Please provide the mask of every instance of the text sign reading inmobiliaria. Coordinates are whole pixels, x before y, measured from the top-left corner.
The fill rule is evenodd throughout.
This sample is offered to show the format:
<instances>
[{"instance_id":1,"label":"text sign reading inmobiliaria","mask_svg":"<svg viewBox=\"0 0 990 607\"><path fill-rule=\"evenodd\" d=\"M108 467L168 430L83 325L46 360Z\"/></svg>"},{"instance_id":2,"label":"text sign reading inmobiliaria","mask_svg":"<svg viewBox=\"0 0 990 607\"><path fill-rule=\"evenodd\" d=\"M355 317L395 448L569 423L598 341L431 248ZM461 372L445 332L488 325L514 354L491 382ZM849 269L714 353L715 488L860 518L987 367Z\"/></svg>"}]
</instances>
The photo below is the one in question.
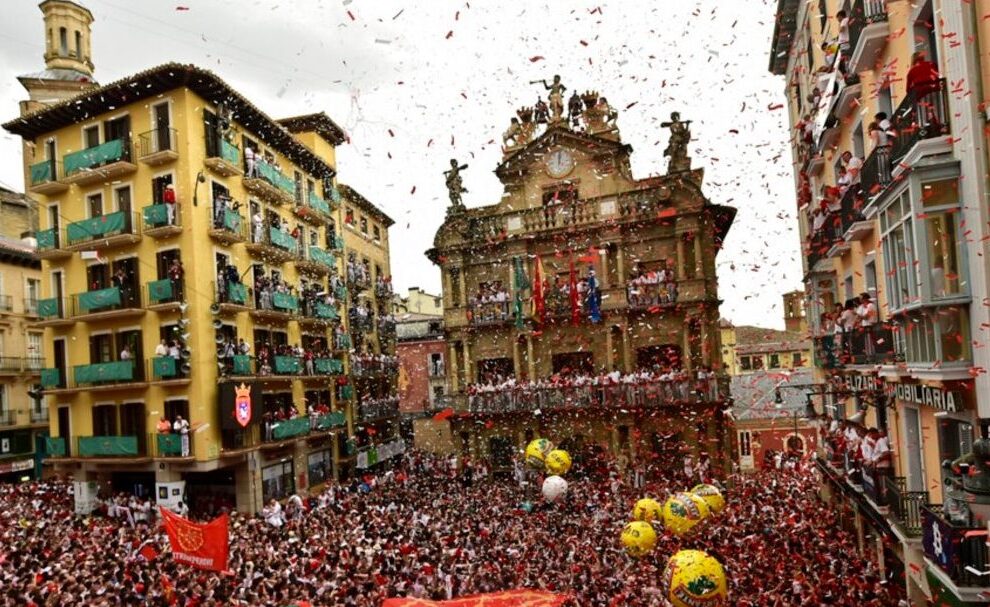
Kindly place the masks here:
<instances>
[{"instance_id":1,"label":"text sign reading inmobiliaria","mask_svg":"<svg viewBox=\"0 0 990 607\"><path fill-rule=\"evenodd\" d=\"M888 388L888 396L892 395L899 400L917 404L949 412L957 412L963 399L959 393L938 388L919 384L897 384Z\"/></svg>"}]
</instances>

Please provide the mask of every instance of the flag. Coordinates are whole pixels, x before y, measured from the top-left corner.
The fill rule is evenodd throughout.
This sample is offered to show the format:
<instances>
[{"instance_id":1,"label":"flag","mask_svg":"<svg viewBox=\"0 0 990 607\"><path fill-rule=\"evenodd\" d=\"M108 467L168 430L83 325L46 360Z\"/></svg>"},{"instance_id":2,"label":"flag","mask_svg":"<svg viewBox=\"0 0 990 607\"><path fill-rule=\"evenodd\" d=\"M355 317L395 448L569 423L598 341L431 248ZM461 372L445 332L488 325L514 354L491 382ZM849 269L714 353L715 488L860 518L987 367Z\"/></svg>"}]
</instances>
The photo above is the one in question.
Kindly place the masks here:
<instances>
[{"instance_id":1,"label":"flag","mask_svg":"<svg viewBox=\"0 0 990 607\"><path fill-rule=\"evenodd\" d=\"M580 309L574 260L572 256L569 265L569 294L571 313L571 324L577 326L580 322Z\"/></svg>"},{"instance_id":2,"label":"flag","mask_svg":"<svg viewBox=\"0 0 990 607\"><path fill-rule=\"evenodd\" d=\"M595 274L593 269L589 269L589 275L587 281L587 306L589 317L592 323L597 323L602 321L600 306L601 302L601 294L597 284Z\"/></svg>"},{"instance_id":3,"label":"flag","mask_svg":"<svg viewBox=\"0 0 990 607\"><path fill-rule=\"evenodd\" d=\"M154 561L158 554L158 553L154 546L150 543L146 543L138 552L139 555L149 562Z\"/></svg>"},{"instance_id":4,"label":"flag","mask_svg":"<svg viewBox=\"0 0 990 607\"><path fill-rule=\"evenodd\" d=\"M530 284L526 276L521 258L518 256L514 258L514 289L515 293L513 314L515 319L515 325L517 329L521 330L525 328L525 321L523 307L523 299L522 292L530 288Z\"/></svg>"},{"instance_id":5,"label":"flag","mask_svg":"<svg viewBox=\"0 0 990 607\"><path fill-rule=\"evenodd\" d=\"M431 601L423 599L409 598L399 598L387 599L382 603L382 607L517 607L525 605L527 607L559 607L569 600L571 596L531 590L512 590L510 591L478 595L445 601Z\"/></svg>"},{"instance_id":6,"label":"flag","mask_svg":"<svg viewBox=\"0 0 990 607\"><path fill-rule=\"evenodd\" d=\"M454 413L453 408L448 407L433 415L433 421L443 421L448 419L452 417Z\"/></svg>"},{"instance_id":7,"label":"flag","mask_svg":"<svg viewBox=\"0 0 990 607\"><path fill-rule=\"evenodd\" d=\"M215 571L224 571L227 567L229 536L228 515L223 515L206 524L193 523L163 507L159 507L162 520L169 538L173 559L178 562L186 563L197 568Z\"/></svg>"},{"instance_id":8,"label":"flag","mask_svg":"<svg viewBox=\"0 0 990 607\"><path fill-rule=\"evenodd\" d=\"M532 317L538 324L542 325L545 318L545 306L543 285L544 277L543 268L541 259L537 254L534 264L532 290Z\"/></svg>"}]
</instances>

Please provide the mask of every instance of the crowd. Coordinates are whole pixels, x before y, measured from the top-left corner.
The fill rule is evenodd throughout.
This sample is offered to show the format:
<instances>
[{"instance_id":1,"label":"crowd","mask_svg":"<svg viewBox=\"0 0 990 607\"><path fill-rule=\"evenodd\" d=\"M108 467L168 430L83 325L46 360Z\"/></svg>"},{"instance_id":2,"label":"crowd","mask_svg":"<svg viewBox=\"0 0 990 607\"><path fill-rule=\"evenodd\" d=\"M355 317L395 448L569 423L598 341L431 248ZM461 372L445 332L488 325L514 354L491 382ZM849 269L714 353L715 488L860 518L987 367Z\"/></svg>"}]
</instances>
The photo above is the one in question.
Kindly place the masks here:
<instances>
[{"instance_id":1,"label":"crowd","mask_svg":"<svg viewBox=\"0 0 990 607\"><path fill-rule=\"evenodd\" d=\"M864 479L878 491L884 493L883 477L893 476L893 455L885 429L867 428L854 421L833 419L827 415L819 429L822 441L829 455L828 459L840 468L844 468L852 482L861 485Z\"/></svg>"},{"instance_id":2,"label":"crowd","mask_svg":"<svg viewBox=\"0 0 990 607\"><path fill-rule=\"evenodd\" d=\"M370 270L368 262L359 262L354 255L350 255L346 264L347 281L352 284L365 285L370 283Z\"/></svg>"},{"instance_id":3,"label":"crowd","mask_svg":"<svg viewBox=\"0 0 990 607\"><path fill-rule=\"evenodd\" d=\"M636 486L610 460L577 458L567 495L555 504L537 503L530 513L522 508L530 492L510 479L494 478L485 467L408 453L393 470L354 480L348 487L334 485L314 497L292 496L284 505L271 501L259 516L231 513L229 571L217 575L174 563L164 533L140 513L144 506L119 498L132 517L95 515L74 517L70 487L60 481L0 486L0 584L3 606L200 605L287 605L306 601L319 606L379 607L384 598L409 596L436 600L519 587L546 589L573 596L567 607L664 607L663 570L667 558L680 548L701 548L718 559L727 571L730 604L741 606L825 605L871 607L902 605L902 579L889 578L857 549L855 535L842 527L835 511L817 499L815 473L802 467L729 477L725 483L726 509L685 540L661 532L656 550L638 561L626 555L617 539L636 499L645 495L661 498L705 478L670 467Z\"/></svg>"},{"instance_id":4,"label":"crowd","mask_svg":"<svg viewBox=\"0 0 990 607\"><path fill-rule=\"evenodd\" d=\"M872 362L876 355L878 346L890 348L892 344L878 344L875 332L878 322L878 314L877 307L870 294L864 292L859 297L855 297L842 304L835 304L834 310L822 314L820 320L821 338L818 342L820 360L825 361L830 368L858 361L856 357L861 356Z\"/></svg>"},{"instance_id":5,"label":"crowd","mask_svg":"<svg viewBox=\"0 0 990 607\"><path fill-rule=\"evenodd\" d=\"M351 356L350 361L352 370L355 374L394 373L398 373L398 360L396 356L381 354L354 352Z\"/></svg>"},{"instance_id":6,"label":"crowd","mask_svg":"<svg viewBox=\"0 0 990 607\"><path fill-rule=\"evenodd\" d=\"M646 270L637 268L634 272L627 285L628 305L636 307L652 306L662 304L677 302L677 288L676 273L671 262L655 270Z\"/></svg>"}]
</instances>

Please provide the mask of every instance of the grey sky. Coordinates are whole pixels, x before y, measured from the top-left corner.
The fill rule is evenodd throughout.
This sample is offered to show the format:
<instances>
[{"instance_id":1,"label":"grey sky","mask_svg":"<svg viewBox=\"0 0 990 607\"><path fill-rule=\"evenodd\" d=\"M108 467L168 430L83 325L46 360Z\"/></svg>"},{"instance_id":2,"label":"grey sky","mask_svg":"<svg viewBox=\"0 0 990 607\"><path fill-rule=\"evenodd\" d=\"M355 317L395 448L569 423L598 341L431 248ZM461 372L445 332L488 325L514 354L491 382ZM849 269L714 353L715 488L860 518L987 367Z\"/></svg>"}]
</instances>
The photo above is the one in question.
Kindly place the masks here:
<instances>
[{"instance_id":1,"label":"grey sky","mask_svg":"<svg viewBox=\"0 0 990 607\"><path fill-rule=\"evenodd\" d=\"M502 192L493 171L500 159L500 137L516 107L532 104L540 91L526 82L559 73L570 90L597 89L617 109L624 142L632 144L635 177L664 172L667 132L658 125L676 109L692 121L694 165L706 167L705 193L712 201L738 207L739 214L720 259L722 314L737 323L782 327L780 293L800 286L801 270L794 219L795 207L781 81L766 70L776 1L731 2L671 0L638 1L473 2L370 0L79 0L94 13L93 56L98 81L107 82L167 61L189 62L213 70L275 118L323 109L348 131L353 142L338 149L340 178L382 207L397 221L391 232L393 274L399 291L415 285L439 293L439 272L423 255L442 220L447 202L442 173L451 156L468 163L465 201L469 207L498 202ZM42 16L35 0L3 0L5 17L0 23L0 117L13 118L24 92L14 77L42 68ZM0 136L0 181L19 189L23 187L19 140L5 133Z\"/></svg>"}]
</instances>

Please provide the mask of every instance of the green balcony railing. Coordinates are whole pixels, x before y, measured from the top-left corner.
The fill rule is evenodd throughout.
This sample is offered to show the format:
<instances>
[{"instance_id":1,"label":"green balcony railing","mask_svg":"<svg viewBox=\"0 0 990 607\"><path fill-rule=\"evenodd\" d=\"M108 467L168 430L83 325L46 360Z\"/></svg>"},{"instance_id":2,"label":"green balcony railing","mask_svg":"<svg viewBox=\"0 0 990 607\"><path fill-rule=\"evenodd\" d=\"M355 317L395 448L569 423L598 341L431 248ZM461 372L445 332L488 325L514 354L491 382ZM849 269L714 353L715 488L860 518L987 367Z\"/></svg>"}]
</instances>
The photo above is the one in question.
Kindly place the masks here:
<instances>
[{"instance_id":1,"label":"green balcony railing","mask_svg":"<svg viewBox=\"0 0 990 607\"><path fill-rule=\"evenodd\" d=\"M308 415L278 422L273 425L271 435L273 440L280 440L308 434L311 428L311 421Z\"/></svg>"},{"instance_id":2,"label":"green balcony railing","mask_svg":"<svg viewBox=\"0 0 990 607\"><path fill-rule=\"evenodd\" d=\"M169 218L168 205L164 203L158 203L145 206L142 210L142 216L146 229L151 229L171 225L178 225L179 216L175 208L176 215L170 223Z\"/></svg>"},{"instance_id":3,"label":"green balcony railing","mask_svg":"<svg viewBox=\"0 0 990 607\"><path fill-rule=\"evenodd\" d=\"M338 251L343 251L344 247L344 240L342 236L338 234L333 234L331 241L332 249Z\"/></svg>"},{"instance_id":4,"label":"green balcony railing","mask_svg":"<svg viewBox=\"0 0 990 607\"><path fill-rule=\"evenodd\" d=\"M298 241L289 234L286 233L277 228L271 227L269 231L270 242L274 245L287 251L294 253L298 250Z\"/></svg>"},{"instance_id":5,"label":"green balcony railing","mask_svg":"<svg viewBox=\"0 0 990 607\"><path fill-rule=\"evenodd\" d=\"M133 223L127 213L119 211L68 224L66 230L67 244L72 244L94 240L120 234L133 234Z\"/></svg>"},{"instance_id":6,"label":"green balcony railing","mask_svg":"<svg viewBox=\"0 0 990 607\"><path fill-rule=\"evenodd\" d=\"M121 288L117 287L111 287L103 289L81 293L77 294L78 307L80 312L89 312L106 308L111 308L122 304Z\"/></svg>"},{"instance_id":7,"label":"green balcony railing","mask_svg":"<svg viewBox=\"0 0 990 607\"><path fill-rule=\"evenodd\" d=\"M182 457L182 437L178 434L155 434L156 455L159 457ZM194 442L190 440L190 445Z\"/></svg>"},{"instance_id":8,"label":"green balcony railing","mask_svg":"<svg viewBox=\"0 0 990 607\"><path fill-rule=\"evenodd\" d=\"M335 336L335 345L336 349L342 350L346 350L351 348L351 340L349 334L339 334Z\"/></svg>"},{"instance_id":9,"label":"green balcony railing","mask_svg":"<svg viewBox=\"0 0 990 607\"><path fill-rule=\"evenodd\" d=\"M320 374L342 374L344 371L343 361L331 358L318 358L314 360L314 370Z\"/></svg>"},{"instance_id":10,"label":"green balcony railing","mask_svg":"<svg viewBox=\"0 0 990 607\"><path fill-rule=\"evenodd\" d=\"M227 289L228 299L231 303L242 305L247 305L248 299L248 290L246 285L242 283L228 283Z\"/></svg>"},{"instance_id":11,"label":"green balcony railing","mask_svg":"<svg viewBox=\"0 0 990 607\"><path fill-rule=\"evenodd\" d=\"M326 215L330 215L331 211L330 204L314 192L309 192L307 201L309 206L315 210Z\"/></svg>"},{"instance_id":12,"label":"green balcony railing","mask_svg":"<svg viewBox=\"0 0 990 607\"><path fill-rule=\"evenodd\" d=\"M44 437L44 451L47 456L54 457L64 457L67 455L66 444L66 439L62 437L49 437Z\"/></svg>"},{"instance_id":13,"label":"green balcony railing","mask_svg":"<svg viewBox=\"0 0 990 607\"><path fill-rule=\"evenodd\" d=\"M295 375L299 374L301 367L301 362L300 358L292 356L274 356L274 370L276 375Z\"/></svg>"},{"instance_id":14,"label":"green balcony railing","mask_svg":"<svg viewBox=\"0 0 990 607\"><path fill-rule=\"evenodd\" d=\"M67 154L63 157L63 164L66 176L70 176L77 172L102 166L113 162L130 160L130 142L126 139L116 139L94 147Z\"/></svg>"},{"instance_id":15,"label":"green balcony railing","mask_svg":"<svg viewBox=\"0 0 990 607\"><path fill-rule=\"evenodd\" d=\"M316 303L314 307L314 316L319 319L334 320L339 317L336 307L323 303Z\"/></svg>"},{"instance_id":16,"label":"green balcony railing","mask_svg":"<svg viewBox=\"0 0 990 607\"><path fill-rule=\"evenodd\" d=\"M43 319L49 319L64 318L64 306L60 305L59 298L48 298L38 300L37 305L37 315Z\"/></svg>"},{"instance_id":17,"label":"green balcony railing","mask_svg":"<svg viewBox=\"0 0 990 607\"><path fill-rule=\"evenodd\" d=\"M236 376L249 376L254 374L253 369L253 362L251 357L247 355L236 355L232 357L232 374Z\"/></svg>"},{"instance_id":18,"label":"green balcony railing","mask_svg":"<svg viewBox=\"0 0 990 607\"><path fill-rule=\"evenodd\" d=\"M292 196L295 196L295 181L284 175L273 166L265 162L260 162L257 167L259 176L264 179L277 188Z\"/></svg>"},{"instance_id":19,"label":"green balcony railing","mask_svg":"<svg viewBox=\"0 0 990 607\"><path fill-rule=\"evenodd\" d=\"M226 141L221 139L220 144L220 148L221 158L226 161L235 166L240 166L240 150L234 145Z\"/></svg>"},{"instance_id":20,"label":"green balcony railing","mask_svg":"<svg viewBox=\"0 0 990 607\"><path fill-rule=\"evenodd\" d=\"M96 384L100 383L132 381L135 379L135 365L133 360L100 363L85 365L78 365L74 367L74 378L76 384Z\"/></svg>"},{"instance_id":21,"label":"green balcony railing","mask_svg":"<svg viewBox=\"0 0 990 607\"><path fill-rule=\"evenodd\" d=\"M297 298L286 293L276 292L272 294L272 304L274 308L287 311L296 311L298 308L298 300Z\"/></svg>"},{"instance_id":22,"label":"green balcony railing","mask_svg":"<svg viewBox=\"0 0 990 607\"><path fill-rule=\"evenodd\" d=\"M140 454L137 436L86 436L78 438L79 455L83 457L102 457L106 456L127 457L132 457Z\"/></svg>"},{"instance_id":23,"label":"green balcony railing","mask_svg":"<svg viewBox=\"0 0 990 607\"><path fill-rule=\"evenodd\" d=\"M34 234L37 242L37 247L39 252L54 250L59 248L59 235L56 229L39 230Z\"/></svg>"},{"instance_id":24,"label":"green balcony railing","mask_svg":"<svg viewBox=\"0 0 990 607\"><path fill-rule=\"evenodd\" d=\"M317 247L308 247L307 252L308 258L312 261L322 264L331 269L336 267L336 260L333 255Z\"/></svg>"},{"instance_id":25,"label":"green balcony railing","mask_svg":"<svg viewBox=\"0 0 990 607\"><path fill-rule=\"evenodd\" d=\"M154 357L151 364L152 370L152 376L154 380L163 379L172 379L178 377L179 366L177 360L169 356L164 356L160 357Z\"/></svg>"},{"instance_id":26,"label":"green balcony railing","mask_svg":"<svg viewBox=\"0 0 990 607\"><path fill-rule=\"evenodd\" d=\"M337 427L344 426L346 422L346 417L344 411L334 411L332 412L321 416L317 419L316 428L318 430L325 430Z\"/></svg>"},{"instance_id":27,"label":"green balcony railing","mask_svg":"<svg viewBox=\"0 0 990 607\"><path fill-rule=\"evenodd\" d=\"M33 164L29 167L30 177L30 186L34 186L57 181L59 177L59 163L51 160L46 160Z\"/></svg>"},{"instance_id":28,"label":"green balcony railing","mask_svg":"<svg viewBox=\"0 0 990 607\"><path fill-rule=\"evenodd\" d=\"M154 304L169 302L173 300L173 285L171 280L166 278L161 280L151 281L147 284L149 303Z\"/></svg>"},{"instance_id":29,"label":"green balcony railing","mask_svg":"<svg viewBox=\"0 0 990 607\"><path fill-rule=\"evenodd\" d=\"M59 388L64 387L61 370L58 368L45 368L41 370L40 377L40 381L43 388L48 389Z\"/></svg>"}]
</instances>

